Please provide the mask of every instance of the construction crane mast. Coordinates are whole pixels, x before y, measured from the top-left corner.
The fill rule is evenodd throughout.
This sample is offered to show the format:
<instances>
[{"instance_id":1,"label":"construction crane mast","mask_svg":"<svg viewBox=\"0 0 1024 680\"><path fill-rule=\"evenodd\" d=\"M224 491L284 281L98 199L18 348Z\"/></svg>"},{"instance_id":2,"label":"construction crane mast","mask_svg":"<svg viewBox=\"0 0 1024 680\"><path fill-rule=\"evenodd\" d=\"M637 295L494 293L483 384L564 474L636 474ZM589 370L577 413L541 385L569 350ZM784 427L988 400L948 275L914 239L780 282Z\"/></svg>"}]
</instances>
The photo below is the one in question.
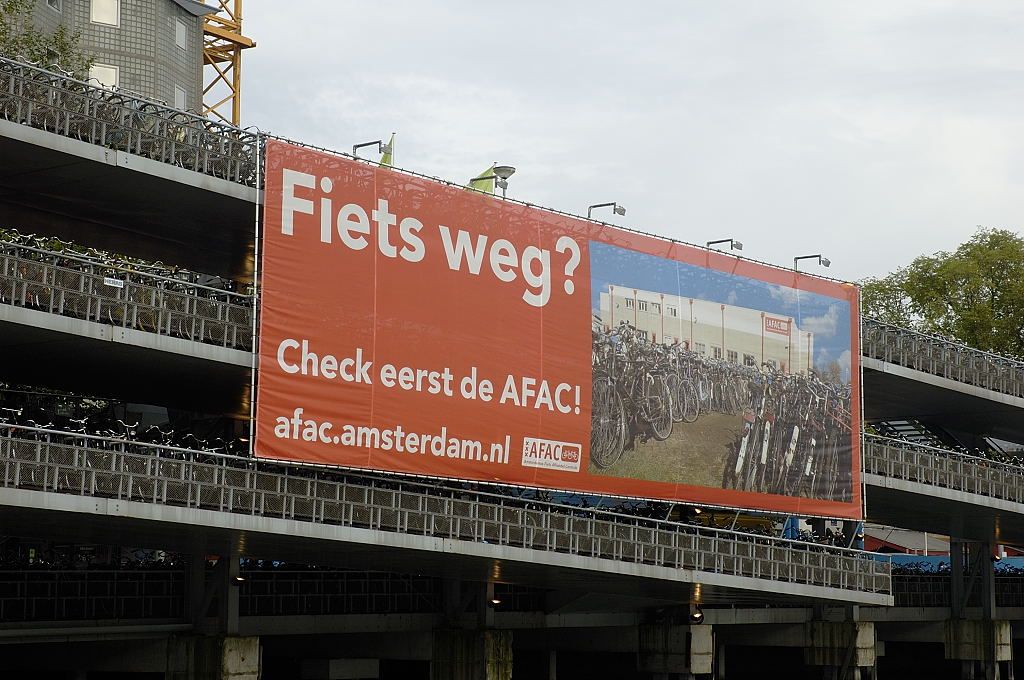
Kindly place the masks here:
<instances>
[{"instance_id":1,"label":"construction crane mast","mask_svg":"<svg viewBox=\"0 0 1024 680\"><path fill-rule=\"evenodd\" d=\"M255 42L242 34L242 0L216 0L210 5L218 7L217 11L204 17L204 69L209 79L204 83L203 96L203 115L214 117L236 126L240 125L241 83L241 63L242 51L255 46Z\"/></svg>"}]
</instances>

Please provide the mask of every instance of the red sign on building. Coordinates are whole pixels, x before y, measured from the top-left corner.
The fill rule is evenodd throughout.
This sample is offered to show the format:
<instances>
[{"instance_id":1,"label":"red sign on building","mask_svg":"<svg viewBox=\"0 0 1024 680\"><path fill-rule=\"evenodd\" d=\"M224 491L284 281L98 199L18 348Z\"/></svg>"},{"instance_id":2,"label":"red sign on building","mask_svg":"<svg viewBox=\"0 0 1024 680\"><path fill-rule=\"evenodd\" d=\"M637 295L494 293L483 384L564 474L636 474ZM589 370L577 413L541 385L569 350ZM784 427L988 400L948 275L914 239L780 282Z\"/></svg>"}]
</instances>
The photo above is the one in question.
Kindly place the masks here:
<instances>
[{"instance_id":1,"label":"red sign on building","mask_svg":"<svg viewBox=\"0 0 1024 680\"><path fill-rule=\"evenodd\" d=\"M765 316L764 319L764 327L765 331L779 334L789 336L791 332L791 320Z\"/></svg>"}]
</instances>

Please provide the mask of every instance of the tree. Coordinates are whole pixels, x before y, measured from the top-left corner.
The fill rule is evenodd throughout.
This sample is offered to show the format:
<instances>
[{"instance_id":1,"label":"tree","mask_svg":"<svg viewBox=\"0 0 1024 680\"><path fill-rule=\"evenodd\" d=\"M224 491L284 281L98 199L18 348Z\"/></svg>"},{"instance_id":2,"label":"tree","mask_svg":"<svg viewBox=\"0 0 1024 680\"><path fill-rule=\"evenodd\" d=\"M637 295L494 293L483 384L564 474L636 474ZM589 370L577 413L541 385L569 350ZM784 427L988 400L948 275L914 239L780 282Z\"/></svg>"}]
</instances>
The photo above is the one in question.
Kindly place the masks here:
<instances>
[{"instance_id":1,"label":"tree","mask_svg":"<svg viewBox=\"0 0 1024 680\"><path fill-rule=\"evenodd\" d=\"M11 58L26 59L46 67L57 66L80 77L85 77L92 62L92 57L85 54L80 47L80 32L72 32L62 24L51 34L46 34L34 26L32 19L35 0L0 0L0 55Z\"/></svg>"},{"instance_id":2,"label":"tree","mask_svg":"<svg viewBox=\"0 0 1024 680\"><path fill-rule=\"evenodd\" d=\"M865 315L925 332L948 336L979 349L1024 356L1024 238L1013 232L1002 229L981 229L953 252L938 252L930 256L921 256L887 276L862 280L862 304Z\"/></svg>"}]
</instances>

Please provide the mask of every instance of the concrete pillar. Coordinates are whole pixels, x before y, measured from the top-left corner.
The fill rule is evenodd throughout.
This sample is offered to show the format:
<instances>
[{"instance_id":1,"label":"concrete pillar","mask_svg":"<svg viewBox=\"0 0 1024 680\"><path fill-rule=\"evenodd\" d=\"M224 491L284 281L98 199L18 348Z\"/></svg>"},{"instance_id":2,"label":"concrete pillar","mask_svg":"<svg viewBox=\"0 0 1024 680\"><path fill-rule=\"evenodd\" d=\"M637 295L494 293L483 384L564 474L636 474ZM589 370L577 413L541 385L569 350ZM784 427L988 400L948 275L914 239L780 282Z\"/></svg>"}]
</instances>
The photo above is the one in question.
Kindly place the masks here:
<instances>
[{"instance_id":1,"label":"concrete pillar","mask_svg":"<svg viewBox=\"0 0 1024 680\"><path fill-rule=\"evenodd\" d=\"M695 676L712 674L714 667L715 651L713 629L712 625L690 625L652 624L638 626L637 665L639 671L655 677L663 675L684 674Z\"/></svg>"},{"instance_id":2,"label":"concrete pillar","mask_svg":"<svg viewBox=\"0 0 1024 680\"><path fill-rule=\"evenodd\" d=\"M168 640L165 680L259 680L261 663L259 637L217 636L174 636Z\"/></svg>"},{"instance_id":3,"label":"concrete pillar","mask_svg":"<svg viewBox=\"0 0 1024 680\"><path fill-rule=\"evenodd\" d=\"M712 673L714 666L714 651L715 653L713 630L712 625L697 625L690 626L689 671L692 675L707 675Z\"/></svg>"},{"instance_id":4,"label":"concrete pillar","mask_svg":"<svg viewBox=\"0 0 1024 680\"><path fill-rule=\"evenodd\" d=\"M834 672L838 677L873 678L876 666L876 636L873 622L847 621L813 621L805 624L804 660L806 664L826 668L826 677Z\"/></svg>"},{"instance_id":5,"label":"concrete pillar","mask_svg":"<svg viewBox=\"0 0 1024 680\"><path fill-rule=\"evenodd\" d=\"M966 678L1006 679L1012 677L1012 629L1009 621L978 621L956 619L945 621L945 658L953 660L961 660L961 677Z\"/></svg>"},{"instance_id":6,"label":"concrete pillar","mask_svg":"<svg viewBox=\"0 0 1024 680\"><path fill-rule=\"evenodd\" d=\"M431 680L511 680L513 664L512 643L512 631L439 629L434 631L433 637L431 667Z\"/></svg>"},{"instance_id":7,"label":"concrete pillar","mask_svg":"<svg viewBox=\"0 0 1024 680\"><path fill-rule=\"evenodd\" d=\"M239 581L240 571L239 554L236 549L231 549L228 554L221 555L217 564L216 575L218 594L218 616L221 634L234 635L238 634L239 618Z\"/></svg>"},{"instance_id":8,"label":"concrete pillar","mask_svg":"<svg viewBox=\"0 0 1024 680\"><path fill-rule=\"evenodd\" d=\"M995 619L995 562L994 558L996 546L993 542L977 543L977 548L979 552L977 562L979 572L978 576L981 582L982 618L987 621Z\"/></svg>"}]
</instances>

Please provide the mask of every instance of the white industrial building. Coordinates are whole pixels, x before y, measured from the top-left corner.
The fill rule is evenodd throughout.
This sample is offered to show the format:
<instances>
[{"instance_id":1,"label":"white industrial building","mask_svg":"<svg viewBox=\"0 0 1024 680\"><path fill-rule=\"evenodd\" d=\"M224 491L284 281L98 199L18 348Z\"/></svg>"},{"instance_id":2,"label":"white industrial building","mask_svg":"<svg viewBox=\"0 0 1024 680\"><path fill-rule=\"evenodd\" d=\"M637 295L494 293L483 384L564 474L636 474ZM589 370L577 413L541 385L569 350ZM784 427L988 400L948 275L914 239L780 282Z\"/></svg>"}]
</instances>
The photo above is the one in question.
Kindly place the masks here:
<instances>
[{"instance_id":1,"label":"white industrial building","mask_svg":"<svg viewBox=\"0 0 1024 680\"><path fill-rule=\"evenodd\" d=\"M679 344L702 355L744 365L760 366L766 363L784 372L804 373L813 368L814 333L799 328L793 318L753 309L692 298L619 286L609 285L607 292L600 293L600 319L607 330L625 320L643 333L649 341L672 345Z\"/></svg>"}]
</instances>

